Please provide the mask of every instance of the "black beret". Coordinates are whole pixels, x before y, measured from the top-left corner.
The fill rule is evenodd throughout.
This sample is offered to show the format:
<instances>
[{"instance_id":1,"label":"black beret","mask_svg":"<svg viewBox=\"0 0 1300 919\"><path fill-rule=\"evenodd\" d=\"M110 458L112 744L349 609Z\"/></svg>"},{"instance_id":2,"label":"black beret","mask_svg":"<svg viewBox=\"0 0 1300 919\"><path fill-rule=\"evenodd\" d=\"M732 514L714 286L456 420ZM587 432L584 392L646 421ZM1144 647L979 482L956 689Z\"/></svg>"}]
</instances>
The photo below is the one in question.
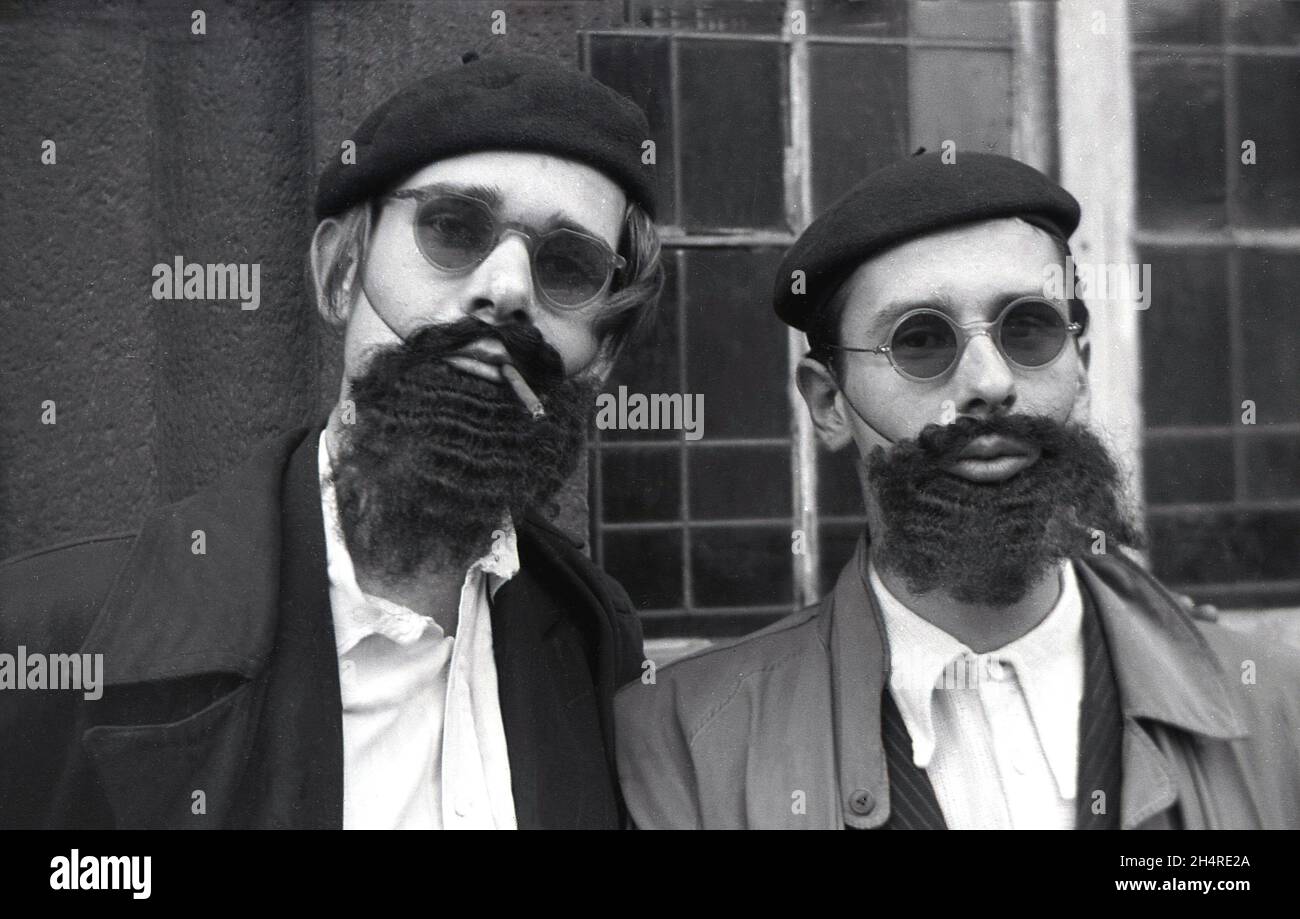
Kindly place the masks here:
<instances>
[{"instance_id":1,"label":"black beret","mask_svg":"<svg viewBox=\"0 0 1300 919\"><path fill-rule=\"evenodd\" d=\"M335 155L319 179L315 205L317 219L338 214L353 205L388 190L420 168L443 158L483 150L539 151L577 160L603 172L621 186L629 198L654 215L655 167L641 163L642 143L651 137L645 115L635 103L581 71L538 56L513 54L480 58L467 54L462 64L415 81L385 100L348 138L356 143L355 164L345 164Z\"/></svg>"},{"instance_id":2,"label":"black beret","mask_svg":"<svg viewBox=\"0 0 1300 919\"><path fill-rule=\"evenodd\" d=\"M994 154L958 153L953 163L944 163L939 152L914 156L875 171L833 204L806 229L787 252L778 271L774 290L775 312L787 324L806 331L842 282L869 256L904 241L963 223L1001 217L1020 216L1066 240L1078 225L1081 209L1073 196L1037 170L1013 159ZM805 271L803 293L795 293L794 271Z\"/></svg>"}]
</instances>

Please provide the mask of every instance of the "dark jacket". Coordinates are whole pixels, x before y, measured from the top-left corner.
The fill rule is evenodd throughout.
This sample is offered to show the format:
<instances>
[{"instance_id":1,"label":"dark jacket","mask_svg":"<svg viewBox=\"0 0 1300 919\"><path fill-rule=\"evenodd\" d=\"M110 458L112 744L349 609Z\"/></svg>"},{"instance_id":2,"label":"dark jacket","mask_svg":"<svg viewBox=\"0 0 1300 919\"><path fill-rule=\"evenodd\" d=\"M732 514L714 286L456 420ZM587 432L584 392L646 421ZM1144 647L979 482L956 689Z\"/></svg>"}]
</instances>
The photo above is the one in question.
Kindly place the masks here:
<instances>
[{"instance_id":1,"label":"dark jacket","mask_svg":"<svg viewBox=\"0 0 1300 919\"><path fill-rule=\"evenodd\" d=\"M0 691L0 827L339 828L342 822L343 762L340 689L330 606L317 469L318 428L295 430L262 447L245 465L196 495L154 513L137 534L83 540L0 564L0 652L103 653L106 689L97 702L71 691ZM625 820L613 760L612 697L618 686L642 672L640 623L623 590L595 567L568 536L531 516L517 525L521 569L492 599L493 646L519 828L616 828ZM197 531L202 529L205 553L194 554Z\"/></svg>"},{"instance_id":2,"label":"dark jacket","mask_svg":"<svg viewBox=\"0 0 1300 919\"><path fill-rule=\"evenodd\" d=\"M891 665L880 611L862 576L863 543L823 602L748 636L660 668L653 683L631 683L617 697L620 779L634 823L642 828L879 828L890 816L888 769L882 742L881 704ZM1081 589L1090 592L1112 659L1123 718L1120 821L1123 828L1300 828L1300 654L1191 618L1152 576L1121 555L1075 559ZM804 791L803 808L792 807L792 794Z\"/></svg>"}]
</instances>

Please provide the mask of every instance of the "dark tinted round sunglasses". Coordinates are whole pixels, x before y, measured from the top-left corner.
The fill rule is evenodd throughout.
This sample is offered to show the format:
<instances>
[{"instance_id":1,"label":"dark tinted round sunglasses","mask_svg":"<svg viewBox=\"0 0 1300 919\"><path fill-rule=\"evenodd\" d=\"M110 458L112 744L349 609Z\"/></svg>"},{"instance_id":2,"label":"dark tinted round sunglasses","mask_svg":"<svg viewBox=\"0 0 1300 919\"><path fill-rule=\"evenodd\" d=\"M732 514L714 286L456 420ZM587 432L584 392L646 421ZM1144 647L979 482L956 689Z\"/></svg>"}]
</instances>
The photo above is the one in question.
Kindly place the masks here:
<instances>
[{"instance_id":1,"label":"dark tinted round sunglasses","mask_svg":"<svg viewBox=\"0 0 1300 919\"><path fill-rule=\"evenodd\" d=\"M602 239L564 227L542 232L521 224L502 221L487 202L471 196L435 189L399 189L386 197L416 200L417 206L413 225L416 245L429 263L447 273L465 273L477 267L493 252L507 232L522 236L528 249L535 288L546 303L560 310L576 310L592 303L608 291L616 273L626 267L626 259L613 252Z\"/></svg>"},{"instance_id":2,"label":"dark tinted round sunglasses","mask_svg":"<svg viewBox=\"0 0 1300 919\"><path fill-rule=\"evenodd\" d=\"M994 321L958 324L943 312L929 308L921 308L904 313L892 326L885 344L868 348L830 345L834 350L887 355L896 371L907 379L920 382L934 380L944 375L956 365L970 340L978 335L987 333L1010 364L1023 369L1040 369L1052 363L1063 351L1068 340L1082 331L1081 324L1069 321L1065 307L1056 301L1029 295L1009 302Z\"/></svg>"}]
</instances>

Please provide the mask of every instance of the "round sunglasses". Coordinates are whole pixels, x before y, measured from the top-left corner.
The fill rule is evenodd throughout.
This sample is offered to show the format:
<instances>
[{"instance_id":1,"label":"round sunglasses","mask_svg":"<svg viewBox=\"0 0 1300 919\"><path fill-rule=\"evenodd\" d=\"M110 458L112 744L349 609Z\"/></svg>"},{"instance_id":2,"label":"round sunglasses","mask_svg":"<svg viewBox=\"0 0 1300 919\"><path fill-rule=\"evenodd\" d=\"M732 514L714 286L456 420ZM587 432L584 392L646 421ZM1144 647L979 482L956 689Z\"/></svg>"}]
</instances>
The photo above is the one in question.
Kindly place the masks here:
<instances>
[{"instance_id":1,"label":"round sunglasses","mask_svg":"<svg viewBox=\"0 0 1300 919\"><path fill-rule=\"evenodd\" d=\"M869 348L828 345L838 351L885 354L898 373L909 380L923 382L939 379L956 365L970 340L987 333L1007 361L1018 368L1030 370L1044 368L1061 355L1068 340L1082 331L1081 324L1069 321L1065 307L1056 301L1036 296L1027 296L1009 302L993 321L958 324L944 313L932 308L919 308L905 313L895 321L884 344Z\"/></svg>"},{"instance_id":2,"label":"round sunglasses","mask_svg":"<svg viewBox=\"0 0 1300 919\"><path fill-rule=\"evenodd\" d=\"M471 196L435 189L399 189L386 197L418 201L413 224L416 246L429 263L446 273L466 273L479 265L495 250L506 233L515 233L524 239L529 255L535 289L546 304L562 310L576 310L591 304L608 291L616 273L626 267L626 259L612 251L603 240L563 226L543 233L521 224L502 221L487 202Z\"/></svg>"}]
</instances>

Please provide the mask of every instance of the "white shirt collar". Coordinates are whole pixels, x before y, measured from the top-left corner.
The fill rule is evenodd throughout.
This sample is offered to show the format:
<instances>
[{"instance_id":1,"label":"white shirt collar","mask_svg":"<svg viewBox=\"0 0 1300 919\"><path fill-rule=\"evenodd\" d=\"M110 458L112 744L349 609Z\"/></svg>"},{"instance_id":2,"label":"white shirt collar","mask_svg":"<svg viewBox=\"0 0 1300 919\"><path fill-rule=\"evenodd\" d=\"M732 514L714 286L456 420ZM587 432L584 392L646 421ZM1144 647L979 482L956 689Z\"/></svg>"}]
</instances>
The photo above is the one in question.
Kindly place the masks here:
<instances>
[{"instance_id":1,"label":"white shirt collar","mask_svg":"<svg viewBox=\"0 0 1300 919\"><path fill-rule=\"evenodd\" d=\"M332 478L332 464L327 442L328 428L321 434L318 450L318 464L325 529L328 578L334 595L342 601L333 604L334 622L337 653L342 656L371 634L381 634L400 644L407 645L415 642L428 630L434 630L441 638L442 630L432 618L420 615L400 604L364 593L356 582L355 571L341 530ZM476 580L486 575L489 596L495 596L496 591L516 574L520 567L515 529L507 514L491 551L472 563L466 573L465 588L472 588Z\"/></svg>"},{"instance_id":2,"label":"white shirt collar","mask_svg":"<svg viewBox=\"0 0 1300 919\"><path fill-rule=\"evenodd\" d=\"M1062 708L1077 712L1079 688L1071 689L1071 662L1082 659L1082 600L1073 566L1068 560L1060 563L1061 593L1049 615L1026 634L995 651L978 655L956 638L914 613L885 587L872 561L868 563L870 584L878 600L888 638L890 663L889 686L912 739L914 765L927 769L935 751L933 703L935 690L963 686L963 678L1000 678L1010 666L1023 691L1031 717L1062 798L1074 798L1077 768L1077 718L1060 718Z\"/></svg>"}]
</instances>

